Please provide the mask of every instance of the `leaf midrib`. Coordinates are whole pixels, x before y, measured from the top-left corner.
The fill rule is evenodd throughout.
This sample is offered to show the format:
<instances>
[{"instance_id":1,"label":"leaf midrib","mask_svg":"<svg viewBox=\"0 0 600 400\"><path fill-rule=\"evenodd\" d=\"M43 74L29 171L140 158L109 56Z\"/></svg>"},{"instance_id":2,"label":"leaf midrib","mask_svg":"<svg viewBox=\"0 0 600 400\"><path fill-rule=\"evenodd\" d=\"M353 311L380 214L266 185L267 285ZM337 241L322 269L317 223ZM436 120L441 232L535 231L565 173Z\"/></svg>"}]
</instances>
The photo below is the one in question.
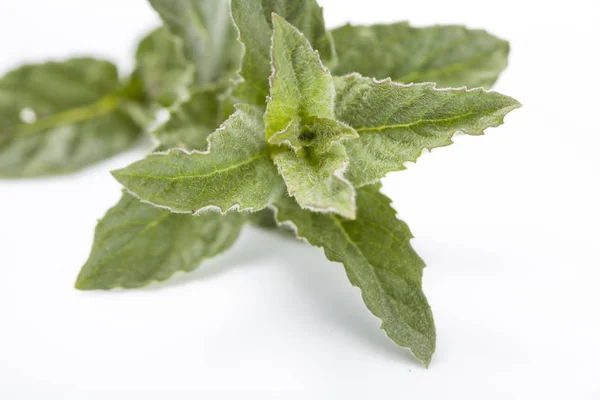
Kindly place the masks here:
<instances>
[{"instance_id":1,"label":"leaf midrib","mask_svg":"<svg viewBox=\"0 0 600 400\"><path fill-rule=\"evenodd\" d=\"M116 251L112 253L107 257L103 259L93 267L91 273L84 279L78 282L78 286L90 280L94 276L98 273L99 269L117 257L117 255L121 254L126 251L129 250L134 243L139 237L144 235L161 225L161 223L173 214L168 212L159 217L147 223L143 229L124 244ZM105 232L103 236L106 236L106 232Z\"/></svg>"},{"instance_id":2,"label":"leaf midrib","mask_svg":"<svg viewBox=\"0 0 600 400\"><path fill-rule=\"evenodd\" d=\"M364 253L358 244L350 237L337 216L330 216L334 223L338 228L351 246L356 249L360 256L372 270L375 281L380 291L387 294L382 285L379 278L375 272L375 268L368 258ZM401 322L420 335L428 342L429 342L428 336L408 323L403 317ZM390 309L394 307L389 301L387 297L384 297L386 304L386 308ZM383 316L376 316L379 318L383 320ZM403 280L406 281L403 277L398 277Z\"/></svg>"},{"instance_id":3,"label":"leaf midrib","mask_svg":"<svg viewBox=\"0 0 600 400\"><path fill-rule=\"evenodd\" d=\"M269 156L269 152L263 152L240 163L229 166L223 169L214 170L207 174L195 174L191 175L171 176L158 175L136 174L124 174L125 176L138 178L155 179L161 179L173 181L188 179L193 179L208 178L215 175L228 172L235 169L240 168L244 166L252 163L261 159Z\"/></svg>"},{"instance_id":4,"label":"leaf midrib","mask_svg":"<svg viewBox=\"0 0 600 400\"><path fill-rule=\"evenodd\" d=\"M464 118L474 114L473 110L469 112L455 116L446 118L432 119L420 119L417 121L404 124L386 125L379 126L375 127L367 127L355 128L357 132L378 132L383 131L389 129L393 129L410 128L417 125L422 124L427 124L452 121ZM496 111L495 109L490 112Z\"/></svg>"},{"instance_id":5,"label":"leaf midrib","mask_svg":"<svg viewBox=\"0 0 600 400\"><path fill-rule=\"evenodd\" d=\"M118 94L114 94L105 97L94 103L84 106L73 108L38 120L30 124L23 124L18 126L15 135L17 137L25 137L59 126L93 119L110 113L118 109L122 104L126 102L125 98Z\"/></svg>"}]
</instances>

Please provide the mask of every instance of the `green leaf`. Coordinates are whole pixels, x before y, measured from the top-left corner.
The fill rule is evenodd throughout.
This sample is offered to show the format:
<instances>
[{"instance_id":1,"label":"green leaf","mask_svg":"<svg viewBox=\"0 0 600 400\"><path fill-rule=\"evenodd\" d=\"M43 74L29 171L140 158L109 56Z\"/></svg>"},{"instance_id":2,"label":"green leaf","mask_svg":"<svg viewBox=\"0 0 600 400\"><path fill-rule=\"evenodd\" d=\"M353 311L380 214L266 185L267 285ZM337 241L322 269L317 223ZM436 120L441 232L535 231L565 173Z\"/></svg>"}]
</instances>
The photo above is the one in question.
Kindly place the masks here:
<instances>
[{"instance_id":1,"label":"green leaf","mask_svg":"<svg viewBox=\"0 0 600 400\"><path fill-rule=\"evenodd\" d=\"M240 108L224 123L222 127L209 137L209 149L205 152L187 152L183 150L175 149L168 152L151 154L145 159L135 163L124 169L112 172L116 179L132 192L144 201L182 213L196 213L207 208L216 208L224 212L233 209L256 211L267 207L273 197L280 193L282 182L270 158L269 150L264 137L264 125L260 111L247 106Z\"/></svg>"},{"instance_id":2,"label":"green leaf","mask_svg":"<svg viewBox=\"0 0 600 400\"><path fill-rule=\"evenodd\" d=\"M296 230L299 238L304 238L312 245L324 248L327 258L333 261L343 263L351 283L361 289L363 298L370 311L383 321L382 328L393 341L400 346L409 348L427 367L435 350L435 328L431 311L425 296L422 291L422 273L424 263L410 246L411 233L406 224L396 219L396 213L390 205L390 200L379 192L379 185L361 187L357 194L358 215L355 221L345 220L333 214L319 214L301 209L290 198L283 198L275 203L277 222L283 226L293 226Z\"/></svg>"},{"instance_id":3,"label":"green leaf","mask_svg":"<svg viewBox=\"0 0 600 400\"><path fill-rule=\"evenodd\" d=\"M390 77L394 81L406 83L435 82L441 87L491 87L506 67L509 50L509 43L480 30L471 30L461 26L435 26L423 28L412 27L404 22L387 25L361 26L344 25L332 31L339 57L339 62L334 72L339 75L356 72L366 76L382 79Z\"/></svg>"},{"instance_id":4,"label":"green leaf","mask_svg":"<svg viewBox=\"0 0 600 400\"><path fill-rule=\"evenodd\" d=\"M136 74L143 84L146 95L150 102L157 103L165 107L169 107L188 97L188 89L194 78L194 68L183 55L181 43L166 28L162 27L152 32L140 42L136 55Z\"/></svg>"},{"instance_id":5,"label":"green leaf","mask_svg":"<svg viewBox=\"0 0 600 400\"><path fill-rule=\"evenodd\" d=\"M452 144L452 136L458 131L471 135L482 135L487 128L501 125L506 114L521 106L514 98L481 89L436 89L434 84L400 85L389 80L377 81L355 74L336 79L337 96L336 105L337 118L353 127L360 135L360 139L344 142L351 162L346 174L349 180L357 187L377 181L388 172L404 169L404 163L408 161L415 162L423 150Z\"/></svg>"},{"instance_id":6,"label":"green leaf","mask_svg":"<svg viewBox=\"0 0 600 400\"><path fill-rule=\"evenodd\" d=\"M206 88L195 91L188 100L172 110L170 119L164 124L156 129L153 133L160 143L155 151L165 151L174 148L203 151L207 149L208 143L207 138L226 120L228 110L222 98L223 94L221 88Z\"/></svg>"},{"instance_id":7,"label":"green leaf","mask_svg":"<svg viewBox=\"0 0 600 400\"><path fill-rule=\"evenodd\" d=\"M302 125L302 118L315 116L334 119L334 110L335 88L332 76L322 64L318 54L312 48L305 36L292 25L277 15L273 13L273 33L271 57L272 74L270 80L271 88L267 106L267 112L265 117L267 138L271 138L273 135L286 129L295 118L298 125Z\"/></svg>"},{"instance_id":8,"label":"green leaf","mask_svg":"<svg viewBox=\"0 0 600 400\"><path fill-rule=\"evenodd\" d=\"M293 151L282 151L275 154L274 159L279 171L285 182L290 196L294 196L300 207L319 212L334 212L346 218L352 219L356 218L355 192L353 186L343 177L343 173L348 163L348 158L344 146L335 142L327 152L315 156L309 152L306 157L298 157Z\"/></svg>"},{"instance_id":9,"label":"green leaf","mask_svg":"<svg viewBox=\"0 0 600 400\"><path fill-rule=\"evenodd\" d=\"M268 102L265 118L267 138L271 144L282 145L275 150L274 161L285 181L290 195L294 196L302 207L318 211L336 212L348 218L354 218L355 214L354 190L351 184L343 178L343 172L349 162L343 145L336 142L342 139L359 137L353 129L334 120L335 87L329 71L322 65L318 55L303 35L293 26L281 18L274 14L273 21L274 28L272 53L273 73L271 80L271 95Z\"/></svg>"},{"instance_id":10,"label":"green leaf","mask_svg":"<svg viewBox=\"0 0 600 400\"><path fill-rule=\"evenodd\" d=\"M118 287L133 288L145 286L155 281L163 281L168 279L177 271L192 271L204 260L215 256L229 248L236 240L244 224L245 215L237 213L222 215L215 213L206 213L196 216L174 214L140 202L132 196L124 194L118 204L110 210L97 225L93 248L90 256L80 273L75 286L81 290L110 289Z\"/></svg>"},{"instance_id":11,"label":"green leaf","mask_svg":"<svg viewBox=\"0 0 600 400\"><path fill-rule=\"evenodd\" d=\"M318 153L328 150L333 143L349 139L354 139L359 137L358 133L352 128L333 119L312 116L310 117L292 119L284 129L274 134L269 138L269 143L273 145L285 145L292 149L297 153L302 155L306 155L306 149L309 148L314 150ZM266 113L268 118L269 112Z\"/></svg>"},{"instance_id":12,"label":"green leaf","mask_svg":"<svg viewBox=\"0 0 600 400\"><path fill-rule=\"evenodd\" d=\"M24 66L10 72L0 79L0 177L17 177L38 176L71 172L114 155L133 145L140 137L142 130L129 115L128 106L142 98L141 90L133 82L127 86L121 85L116 67L109 62L85 58L79 58L66 61Z\"/></svg>"},{"instance_id":13,"label":"green leaf","mask_svg":"<svg viewBox=\"0 0 600 400\"><path fill-rule=\"evenodd\" d=\"M267 138L271 144L281 144L286 141L296 150L309 145L319 144L328 148L330 143L346 138L359 137L352 129L335 121L334 103L335 99L335 88L332 76L322 64L318 54L314 51L305 36L295 27L277 15L273 13L273 33L271 57L272 63L271 88L265 118Z\"/></svg>"},{"instance_id":14,"label":"green leaf","mask_svg":"<svg viewBox=\"0 0 600 400\"><path fill-rule=\"evenodd\" d=\"M233 76L239 66L241 55L241 49L236 40L235 30L230 17L229 2L224 0L148 0L161 17L171 32L182 40L184 56L195 65L196 73L195 84L201 85Z\"/></svg>"},{"instance_id":15,"label":"green leaf","mask_svg":"<svg viewBox=\"0 0 600 400\"><path fill-rule=\"evenodd\" d=\"M234 21L239 31L239 40L243 43L245 50L240 75L243 80L236 90L236 96L246 103L264 106L265 99L269 94L269 87L268 78L271 74L270 54L272 34L272 13L276 13L303 32L312 45L319 51L323 61L332 63L335 59L335 52L331 36L325 28L322 9L315 0L232 0L232 13Z\"/></svg>"}]
</instances>

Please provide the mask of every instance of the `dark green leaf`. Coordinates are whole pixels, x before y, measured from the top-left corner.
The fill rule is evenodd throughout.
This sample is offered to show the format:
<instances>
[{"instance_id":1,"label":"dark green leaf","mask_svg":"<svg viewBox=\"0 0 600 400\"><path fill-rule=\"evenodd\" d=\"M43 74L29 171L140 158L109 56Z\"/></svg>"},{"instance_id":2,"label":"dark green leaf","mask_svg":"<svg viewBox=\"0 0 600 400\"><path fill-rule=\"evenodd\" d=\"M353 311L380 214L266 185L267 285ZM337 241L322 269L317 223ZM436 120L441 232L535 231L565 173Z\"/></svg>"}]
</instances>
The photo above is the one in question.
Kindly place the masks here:
<instances>
[{"instance_id":1,"label":"dark green leaf","mask_svg":"<svg viewBox=\"0 0 600 400\"><path fill-rule=\"evenodd\" d=\"M9 177L36 176L71 172L114 155L133 145L139 138L142 130L130 115L131 106L143 96L135 81L126 87L120 83L116 67L109 62L85 58L79 58L66 61L24 66L10 72L0 79L0 176Z\"/></svg>"},{"instance_id":2,"label":"dark green leaf","mask_svg":"<svg viewBox=\"0 0 600 400\"><path fill-rule=\"evenodd\" d=\"M241 49L236 40L235 30L231 21L230 14L229 2L225 0L148 0L161 17L171 32L181 39L185 56L195 66L196 72L195 83L201 86L205 84L218 81L224 78L232 77L239 66L241 55Z\"/></svg>"},{"instance_id":3,"label":"dark green leaf","mask_svg":"<svg viewBox=\"0 0 600 400\"><path fill-rule=\"evenodd\" d=\"M194 69L192 64L184 57L180 43L166 28L162 27L155 30L141 41L136 54L136 74L143 84L148 101L169 107L188 97L188 89L194 78Z\"/></svg>"},{"instance_id":4,"label":"dark green leaf","mask_svg":"<svg viewBox=\"0 0 600 400\"><path fill-rule=\"evenodd\" d=\"M159 127L153 132L160 144L156 150L161 151L177 148L188 150L206 150L208 145L207 139L220 125L228 116L227 101L220 88L208 88L195 91L188 100L172 110L170 119L163 125Z\"/></svg>"},{"instance_id":5,"label":"dark green leaf","mask_svg":"<svg viewBox=\"0 0 600 400\"><path fill-rule=\"evenodd\" d=\"M337 96L336 107L337 117L354 128L360 134L360 139L344 142L351 162L346 174L349 180L357 186L375 182L382 178L388 172L404 169L404 162L416 160L424 150L451 144L453 135L460 131L470 135L482 135L487 128L501 125L506 114L521 106L514 98L481 89L436 89L434 84L401 85L390 81L376 81L356 74L336 79Z\"/></svg>"},{"instance_id":6,"label":"dark green leaf","mask_svg":"<svg viewBox=\"0 0 600 400\"><path fill-rule=\"evenodd\" d=\"M340 60L334 73L341 75L356 72L363 75L380 79L389 78L395 81L405 83L435 82L440 87L491 87L506 66L509 50L509 43L480 30L471 30L461 26L435 26L423 28L414 28L403 22L389 25L359 26L346 25L332 30Z\"/></svg>"},{"instance_id":7,"label":"dark green leaf","mask_svg":"<svg viewBox=\"0 0 600 400\"><path fill-rule=\"evenodd\" d=\"M435 349L435 328L431 311L426 298L422 291L422 273L424 263L410 246L411 233L406 224L396 219L396 213L390 205L391 201L379 192L379 185L361 187L357 194L358 215L355 221L349 221L332 214L320 214L301 209L291 198L283 198L275 203L277 221L284 226L294 226L299 237L305 239L312 245L324 248L326 256L332 261L343 263L351 283L361 289L363 298L369 310L383 321L382 328L393 341L400 346L409 348L418 359L428 366Z\"/></svg>"},{"instance_id":8,"label":"dark green leaf","mask_svg":"<svg viewBox=\"0 0 600 400\"><path fill-rule=\"evenodd\" d=\"M99 223L96 229L94 244L90 257L82 269L76 283L76 288L83 290L143 287L155 281L164 281L171 277L175 272L182 271L188 272L194 269L205 259L213 257L226 250L235 242L245 221L245 215L238 213L223 215L212 212L194 216L175 214L140 202L132 196L124 194L119 203L109 211Z\"/></svg>"}]
</instances>

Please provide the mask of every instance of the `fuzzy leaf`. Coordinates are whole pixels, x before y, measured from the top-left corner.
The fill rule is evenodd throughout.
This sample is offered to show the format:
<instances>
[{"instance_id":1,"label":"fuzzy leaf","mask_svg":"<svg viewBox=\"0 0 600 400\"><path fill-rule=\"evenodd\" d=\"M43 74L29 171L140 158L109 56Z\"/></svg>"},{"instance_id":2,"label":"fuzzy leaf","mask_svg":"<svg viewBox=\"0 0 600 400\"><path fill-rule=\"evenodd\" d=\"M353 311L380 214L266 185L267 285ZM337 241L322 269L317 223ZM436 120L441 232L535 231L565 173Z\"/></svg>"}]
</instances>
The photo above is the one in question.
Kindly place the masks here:
<instances>
[{"instance_id":1,"label":"fuzzy leaf","mask_svg":"<svg viewBox=\"0 0 600 400\"><path fill-rule=\"evenodd\" d=\"M71 172L114 155L133 145L139 138L142 130L130 116L128 105L142 97L141 90L134 84L125 87L120 83L116 67L109 62L85 58L79 58L66 61L24 66L10 72L0 79L0 177L28 177Z\"/></svg>"},{"instance_id":2,"label":"fuzzy leaf","mask_svg":"<svg viewBox=\"0 0 600 400\"><path fill-rule=\"evenodd\" d=\"M377 181L388 172L404 169L404 163L408 161L415 162L423 150L452 144L452 136L459 131L472 135L482 135L487 128L501 125L506 114L521 106L514 98L481 89L458 89L442 90L436 89L434 84L400 85L387 80L377 81L354 74L336 79L337 96L336 107L336 114L339 119L353 127L360 135L360 139L344 142L351 162L345 176L355 185L360 186Z\"/></svg>"},{"instance_id":3,"label":"fuzzy leaf","mask_svg":"<svg viewBox=\"0 0 600 400\"><path fill-rule=\"evenodd\" d=\"M334 73L341 75L356 72L363 75L383 79L388 77L397 82L408 83L435 82L440 87L491 87L506 67L509 50L509 43L493 36L482 30L471 30L461 26L435 26L423 28L412 27L406 22L385 25L359 26L346 25L332 30L339 56L339 62Z\"/></svg>"},{"instance_id":4,"label":"fuzzy leaf","mask_svg":"<svg viewBox=\"0 0 600 400\"><path fill-rule=\"evenodd\" d=\"M335 121L334 103L335 99L335 88L332 76L322 64L318 54L312 48L305 36L295 27L277 15L273 13L273 33L271 57L272 66L271 89L267 104L267 111L265 115L266 131L267 138L271 144L279 144L288 143L295 151L307 146L316 146L328 148L331 143L347 138L359 137L351 128Z\"/></svg>"},{"instance_id":5,"label":"fuzzy leaf","mask_svg":"<svg viewBox=\"0 0 600 400\"><path fill-rule=\"evenodd\" d=\"M358 133L352 128L333 119L318 117L307 117L302 119L293 119L284 130L276 133L269 138L269 143L275 145L285 145L292 149L297 153L304 155L306 154L305 148L310 148L314 150L318 153L329 149L333 143L349 139L354 139L359 137Z\"/></svg>"},{"instance_id":6,"label":"fuzzy leaf","mask_svg":"<svg viewBox=\"0 0 600 400\"><path fill-rule=\"evenodd\" d=\"M224 102L221 98L222 94L220 88L208 88L195 91L188 100L177 107L171 113L170 119L164 124L156 129L153 133L160 143L156 150L159 151L165 151L174 148L203 151L207 149L208 143L207 139L220 125L226 118L227 111Z\"/></svg>"},{"instance_id":7,"label":"fuzzy leaf","mask_svg":"<svg viewBox=\"0 0 600 400\"><path fill-rule=\"evenodd\" d=\"M271 87L265 119L268 139L287 128L293 120L297 120L297 124L301 126L303 118L312 117L334 118L334 109L335 89L333 79L329 72L322 64L318 54L314 51L305 36L292 25L277 15L273 13L273 33L271 57L272 74L270 79Z\"/></svg>"},{"instance_id":8,"label":"fuzzy leaf","mask_svg":"<svg viewBox=\"0 0 600 400\"><path fill-rule=\"evenodd\" d=\"M239 65L242 50L236 40L235 30L230 17L229 1L224 0L148 0L161 17L171 32L182 40L183 51L187 59L192 62L196 70L196 84L201 85L219 80L228 76L232 76Z\"/></svg>"},{"instance_id":9,"label":"fuzzy leaf","mask_svg":"<svg viewBox=\"0 0 600 400\"><path fill-rule=\"evenodd\" d=\"M234 208L255 211L266 208L273 197L280 193L282 183L272 162L264 136L264 125L260 111L241 106L236 113L225 122L222 127L209 137L209 148L207 152L187 152L176 148L166 153L156 153L123 169L112 172L116 179L132 192L144 201L182 213L196 213L206 208L217 208L223 212Z\"/></svg>"},{"instance_id":10,"label":"fuzzy leaf","mask_svg":"<svg viewBox=\"0 0 600 400\"><path fill-rule=\"evenodd\" d=\"M81 270L75 286L81 290L106 290L118 287L127 288L135 288L145 286L153 282L167 280L177 271L192 271L205 259L213 257L226 250L235 242L245 222L245 215L238 213L223 215L211 212L195 216L176 214L140 202L132 196L124 194L118 204L107 212L96 228L94 243L90 257Z\"/></svg>"},{"instance_id":11,"label":"fuzzy leaf","mask_svg":"<svg viewBox=\"0 0 600 400\"><path fill-rule=\"evenodd\" d=\"M188 96L188 89L194 78L194 68L183 55L181 43L166 28L162 27L152 32L140 42L136 55L136 74L143 84L146 95L149 101L167 107L174 105Z\"/></svg>"},{"instance_id":12,"label":"fuzzy leaf","mask_svg":"<svg viewBox=\"0 0 600 400\"><path fill-rule=\"evenodd\" d=\"M334 120L334 109L335 89L331 75L322 65L318 55L300 31L277 15L273 15L273 45L272 52L273 74L271 78L271 92L265 116L267 138L271 144L283 145L276 149L274 160L287 186L289 194L295 197L302 207L320 211L332 211L349 218L355 218L354 188L342 177L348 161L344 146L335 142L347 137L359 137L354 130Z\"/></svg>"},{"instance_id":13,"label":"fuzzy leaf","mask_svg":"<svg viewBox=\"0 0 600 400\"><path fill-rule=\"evenodd\" d=\"M272 34L272 13L276 13L303 32L312 45L319 51L322 58L325 62L333 62L335 55L332 38L325 28L322 9L315 0L232 0L232 12L234 21L239 31L239 40L243 43L245 50L240 75L243 80L236 90L236 96L247 103L263 106L266 98L269 94L269 87L268 78L271 74L270 54Z\"/></svg>"},{"instance_id":14,"label":"fuzzy leaf","mask_svg":"<svg viewBox=\"0 0 600 400\"><path fill-rule=\"evenodd\" d=\"M275 154L274 159L279 171L285 182L290 196L294 196L301 207L320 212L333 212L350 219L354 219L356 215L355 194L353 186L342 176L348 162L348 158L344 146L339 143L334 143L327 152L316 155L311 154L309 149L306 157L299 157L293 151L285 150Z\"/></svg>"},{"instance_id":15,"label":"fuzzy leaf","mask_svg":"<svg viewBox=\"0 0 600 400\"><path fill-rule=\"evenodd\" d=\"M333 214L320 214L301 209L290 198L283 198L275 203L277 222L283 226L294 226L299 237L305 239L312 245L324 248L327 259L343 263L351 283L361 289L363 298L369 310L383 321L382 328L393 341L400 346L409 348L418 359L428 366L435 349L435 328L431 311L425 296L422 291L422 278L423 262L410 245L411 233L406 224L396 219L396 213L390 205L390 200L379 192L379 185L361 187L357 194L358 214L355 221L345 220Z\"/></svg>"}]
</instances>

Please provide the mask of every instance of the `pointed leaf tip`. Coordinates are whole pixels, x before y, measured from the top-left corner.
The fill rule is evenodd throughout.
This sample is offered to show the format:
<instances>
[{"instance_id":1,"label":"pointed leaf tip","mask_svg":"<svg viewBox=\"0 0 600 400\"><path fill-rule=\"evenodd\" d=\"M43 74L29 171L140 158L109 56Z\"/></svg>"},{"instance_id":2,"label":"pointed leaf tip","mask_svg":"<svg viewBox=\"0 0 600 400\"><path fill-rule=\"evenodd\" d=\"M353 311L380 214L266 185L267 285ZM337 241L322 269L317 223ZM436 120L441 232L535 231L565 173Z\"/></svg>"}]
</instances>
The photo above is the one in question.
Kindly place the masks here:
<instances>
[{"instance_id":1,"label":"pointed leaf tip","mask_svg":"<svg viewBox=\"0 0 600 400\"><path fill-rule=\"evenodd\" d=\"M335 89L332 76L324 66L304 34L284 19L276 19L274 23L271 57L272 62L271 89L265 117L267 141L276 148L273 158L287 186L288 192L304 208L319 212L336 213L350 220L356 218L355 194L354 187L342 176L349 162L344 147L339 141L359 136L352 128L335 120L334 109Z\"/></svg>"},{"instance_id":2,"label":"pointed leaf tip","mask_svg":"<svg viewBox=\"0 0 600 400\"><path fill-rule=\"evenodd\" d=\"M269 60L269 54L272 40L273 26L276 21L286 20L302 32L307 38L320 52L326 62L332 62L336 59L334 46L331 36L325 27L322 11L315 0L231 0L231 7L232 16L239 33L239 41L244 45L245 49L241 70L239 74L242 80L234 91L235 95L245 103L254 104L264 107L265 99L269 93L268 77L271 73L271 66Z\"/></svg>"},{"instance_id":3,"label":"pointed leaf tip","mask_svg":"<svg viewBox=\"0 0 600 400\"><path fill-rule=\"evenodd\" d=\"M143 287L153 282L168 280L176 271L188 272L196 268L203 260L213 257L229 248L236 240L247 218L243 213L233 213L222 215L215 213L207 213L197 216L174 214L141 202L128 194L124 194L116 206L109 210L96 227L93 248L75 283L75 288L79 290L107 290L118 287L127 288Z\"/></svg>"},{"instance_id":4,"label":"pointed leaf tip","mask_svg":"<svg viewBox=\"0 0 600 400\"><path fill-rule=\"evenodd\" d=\"M453 137L459 131L469 135L482 135L486 129L501 125L506 114L520 106L519 102L512 98L493 91L487 91L482 88L468 89L464 88L438 89L431 83L404 85L388 80L379 81L356 74L336 78L336 117L354 128L360 135L359 139L346 142L346 148L351 162L346 174L351 182L358 187L377 181L389 172L405 169L404 162L415 162L423 150L450 145Z\"/></svg>"},{"instance_id":5,"label":"pointed leaf tip","mask_svg":"<svg viewBox=\"0 0 600 400\"><path fill-rule=\"evenodd\" d=\"M391 200L379 192L379 185L369 185L357 190L358 215L355 221L347 221L334 214L320 214L301 209L294 201L288 198L279 199L275 204L277 222L282 226L294 226L298 236L305 239L312 245L323 248L327 257L332 261L343 263L351 283L361 289L363 300L371 312L382 320L381 328L398 346L410 349L414 356L428 368L435 350L436 332L432 312L422 289L422 275L425 264L412 248L410 242L412 235L407 225L396 218L396 212L391 206Z\"/></svg>"}]
</instances>

